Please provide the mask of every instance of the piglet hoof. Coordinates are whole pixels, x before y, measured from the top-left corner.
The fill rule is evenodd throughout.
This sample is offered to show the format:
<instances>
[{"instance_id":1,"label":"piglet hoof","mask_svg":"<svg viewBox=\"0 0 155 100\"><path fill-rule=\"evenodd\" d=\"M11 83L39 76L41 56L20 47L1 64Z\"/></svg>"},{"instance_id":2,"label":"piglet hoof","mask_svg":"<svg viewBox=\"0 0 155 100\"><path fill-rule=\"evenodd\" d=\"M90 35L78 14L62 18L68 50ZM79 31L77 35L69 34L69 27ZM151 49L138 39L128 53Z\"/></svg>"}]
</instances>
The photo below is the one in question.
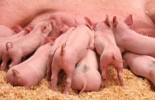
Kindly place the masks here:
<instances>
[{"instance_id":1,"label":"piglet hoof","mask_svg":"<svg viewBox=\"0 0 155 100\"><path fill-rule=\"evenodd\" d=\"M24 86L25 89L32 89L34 87Z\"/></svg>"},{"instance_id":2,"label":"piglet hoof","mask_svg":"<svg viewBox=\"0 0 155 100\"><path fill-rule=\"evenodd\" d=\"M120 86L124 86L124 81L122 81L121 83L120 81Z\"/></svg>"},{"instance_id":3,"label":"piglet hoof","mask_svg":"<svg viewBox=\"0 0 155 100\"><path fill-rule=\"evenodd\" d=\"M63 92L64 94L68 94L69 92L68 88L67 90L66 88Z\"/></svg>"},{"instance_id":4,"label":"piglet hoof","mask_svg":"<svg viewBox=\"0 0 155 100\"><path fill-rule=\"evenodd\" d=\"M10 64L9 67L10 68L14 65Z\"/></svg>"},{"instance_id":5,"label":"piglet hoof","mask_svg":"<svg viewBox=\"0 0 155 100\"><path fill-rule=\"evenodd\" d=\"M57 87L50 86L50 89L53 91L57 92L58 91Z\"/></svg>"},{"instance_id":6,"label":"piglet hoof","mask_svg":"<svg viewBox=\"0 0 155 100\"><path fill-rule=\"evenodd\" d=\"M101 87L102 88L106 87L105 86L105 83L107 82L103 81L102 80Z\"/></svg>"},{"instance_id":7,"label":"piglet hoof","mask_svg":"<svg viewBox=\"0 0 155 100\"><path fill-rule=\"evenodd\" d=\"M0 71L4 71L5 70L5 66L2 64L1 63Z\"/></svg>"}]
</instances>

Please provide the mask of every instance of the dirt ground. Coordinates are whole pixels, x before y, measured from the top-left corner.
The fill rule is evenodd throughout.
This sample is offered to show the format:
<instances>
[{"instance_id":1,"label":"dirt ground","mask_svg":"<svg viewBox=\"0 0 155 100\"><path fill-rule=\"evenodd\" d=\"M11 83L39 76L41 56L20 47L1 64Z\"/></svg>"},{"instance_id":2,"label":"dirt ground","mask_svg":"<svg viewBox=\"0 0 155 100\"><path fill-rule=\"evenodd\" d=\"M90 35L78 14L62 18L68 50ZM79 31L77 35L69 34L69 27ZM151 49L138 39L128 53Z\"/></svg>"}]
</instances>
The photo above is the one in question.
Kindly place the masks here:
<instances>
[{"instance_id":1,"label":"dirt ground","mask_svg":"<svg viewBox=\"0 0 155 100\"><path fill-rule=\"evenodd\" d=\"M78 92L74 90L70 90L69 94L62 94L61 91L63 90L64 86L64 84L59 84L58 87L59 91L57 92L53 92L49 87L49 82L45 79L42 80L38 85L33 88L29 90L27 90L22 87L18 86L14 87L9 84L5 82L5 78L6 72L2 71L0 71L0 100L155 100L155 91L152 87L151 83L147 80L141 77L138 77L133 74L132 73L130 70L126 69L124 69L125 86L121 87L117 79L116 71L112 68L111 67L109 71L110 73L110 78L107 83L105 88L100 88L100 90L96 92L84 92L80 95L78 95Z\"/></svg>"}]
</instances>

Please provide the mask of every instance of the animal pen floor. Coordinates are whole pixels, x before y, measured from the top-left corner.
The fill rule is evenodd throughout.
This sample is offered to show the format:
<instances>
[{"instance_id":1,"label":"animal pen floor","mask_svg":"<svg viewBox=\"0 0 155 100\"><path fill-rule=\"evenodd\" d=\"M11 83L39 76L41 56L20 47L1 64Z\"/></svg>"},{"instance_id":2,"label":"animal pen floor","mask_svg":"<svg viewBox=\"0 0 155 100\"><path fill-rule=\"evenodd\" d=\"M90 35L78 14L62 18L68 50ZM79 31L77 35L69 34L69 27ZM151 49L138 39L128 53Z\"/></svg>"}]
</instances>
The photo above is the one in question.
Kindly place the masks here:
<instances>
[{"instance_id":1,"label":"animal pen floor","mask_svg":"<svg viewBox=\"0 0 155 100\"><path fill-rule=\"evenodd\" d=\"M0 71L0 100L155 100L155 91L149 81L140 77L135 76L132 72L127 69L124 69L125 86L122 87L117 84L119 84L117 78L116 71L112 68L110 68L110 78L107 83L105 88L101 88L98 92L84 92L80 95L78 95L77 91L73 90L70 90L69 94L63 94L60 92L53 92L53 91L49 89L49 82L46 81L46 79L43 79L38 85L33 88L29 90L27 90L19 86L18 87L14 87L9 84L5 82L5 78L6 72L2 71ZM59 91L62 91L64 86L64 84L59 84L58 87Z\"/></svg>"}]
</instances>

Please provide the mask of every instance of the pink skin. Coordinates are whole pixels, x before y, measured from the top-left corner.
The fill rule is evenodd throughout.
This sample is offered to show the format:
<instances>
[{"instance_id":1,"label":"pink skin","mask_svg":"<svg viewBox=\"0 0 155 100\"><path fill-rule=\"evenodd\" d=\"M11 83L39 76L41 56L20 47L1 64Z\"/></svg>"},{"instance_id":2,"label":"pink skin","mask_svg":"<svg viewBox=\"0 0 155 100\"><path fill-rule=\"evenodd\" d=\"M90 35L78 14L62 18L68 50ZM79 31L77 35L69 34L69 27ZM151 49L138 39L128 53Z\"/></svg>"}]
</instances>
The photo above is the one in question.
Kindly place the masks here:
<instances>
[{"instance_id":1,"label":"pink skin","mask_svg":"<svg viewBox=\"0 0 155 100\"><path fill-rule=\"evenodd\" d=\"M101 21L106 18L106 15L119 17L123 21L127 15L132 14L134 17L134 23L133 28L136 32L145 34L149 34L149 36L155 36L155 27L153 23L154 21L155 23L155 16L154 18L155 12L155 4L154 0L135 0L128 2L124 2L124 0L120 0L113 2L113 0L87 0L83 1L75 0L68 0L63 2L60 0L55 0L57 1L51 0L34 0L32 1L28 0L22 1L16 0L12 1L8 0L1 0L0 3L0 12L1 16L0 19L0 23L1 25L5 25L9 27L11 27L18 24L24 26L34 18L34 16L37 16L38 14L46 12L50 10L52 13L59 12L64 12L69 13L74 16L80 15L81 16L91 16L91 20L94 22L98 22Z\"/></svg>"},{"instance_id":2,"label":"pink skin","mask_svg":"<svg viewBox=\"0 0 155 100\"><path fill-rule=\"evenodd\" d=\"M53 57L55 52L62 44L66 42L69 36L70 36L72 32L72 31L76 28L72 27L70 29L58 37L54 42L52 46L52 49L50 53L48 65L47 76L48 80L50 80L51 74L51 66Z\"/></svg>"},{"instance_id":3,"label":"pink skin","mask_svg":"<svg viewBox=\"0 0 155 100\"><path fill-rule=\"evenodd\" d=\"M10 58L12 62L11 63L9 66L11 67L19 63L23 57L25 57L33 52L40 46L44 44L44 41L47 36L48 36L52 29L52 27L50 23L46 21L41 21L43 22L38 23L29 34L18 40L13 42L8 42L6 45L7 51L4 56L4 58L7 54L8 55L7 59L5 59L2 63L1 67L5 68L7 63L9 59Z\"/></svg>"},{"instance_id":4,"label":"pink skin","mask_svg":"<svg viewBox=\"0 0 155 100\"><path fill-rule=\"evenodd\" d=\"M0 37L6 37L16 34L15 32L8 27L4 26L5 25L0 25Z\"/></svg>"},{"instance_id":5,"label":"pink skin","mask_svg":"<svg viewBox=\"0 0 155 100\"><path fill-rule=\"evenodd\" d=\"M22 31L24 29L19 25L15 25L15 26L10 28L16 33L18 33Z\"/></svg>"},{"instance_id":6,"label":"pink skin","mask_svg":"<svg viewBox=\"0 0 155 100\"><path fill-rule=\"evenodd\" d=\"M38 15L32 20L28 26L31 27L33 27L35 24L36 23L40 21L45 20L51 21L53 28L52 32L49 34L54 38L56 38L65 32L71 27L74 27L81 24L85 24L89 26L90 26L89 19L87 17L79 16L74 16L68 13L60 12L47 11L47 12L42 13Z\"/></svg>"},{"instance_id":7,"label":"pink skin","mask_svg":"<svg viewBox=\"0 0 155 100\"><path fill-rule=\"evenodd\" d=\"M24 26L25 25L37 14L41 12L46 10L46 6L49 0L39 0L41 1L35 0L34 1L28 0L24 1L24 4L23 2L15 1L11 1L7 0L7 1L0 2L0 5L2 5L0 8L0 12L2 15L0 18L0 22L1 22L0 24L5 25L10 27L14 27L16 25L20 25ZM12 16L7 16L10 15ZM28 5L28 9L27 7Z\"/></svg>"},{"instance_id":8,"label":"pink skin","mask_svg":"<svg viewBox=\"0 0 155 100\"><path fill-rule=\"evenodd\" d=\"M70 23L67 25L71 25L70 28L55 40L52 46L52 51L49 58L50 60L49 64L53 63L52 62L53 57L55 52L57 48L61 46L62 44L66 42L68 38L71 34L72 32L75 28L76 27L71 27L72 25L71 26L72 21L71 23L68 19L68 22L64 22L65 23ZM65 14L60 12L59 13L53 14L54 19L56 17L58 18L56 19L61 18L63 18L59 16L62 16L62 14ZM48 77L47 77L49 81L51 79L49 78L51 75L51 69L50 64L47 72ZM85 19L85 22L89 24L90 27L91 23L87 21L89 21L89 19ZM71 17L68 17L68 14L67 17L66 16L63 17L66 17L66 18L64 18L63 22L64 20L67 21L67 19ZM52 40L54 40L53 37L54 36L51 36ZM46 19L47 15L46 17L44 16L42 16L45 17ZM73 22L74 24L76 23L74 22ZM38 20L40 19L39 17ZM46 40L49 41L51 40ZM57 17L58 15L59 17ZM36 20L37 22L37 19Z\"/></svg>"},{"instance_id":9,"label":"pink skin","mask_svg":"<svg viewBox=\"0 0 155 100\"><path fill-rule=\"evenodd\" d=\"M54 13L56 12L53 13L53 11L48 11L43 13L42 13L36 16L35 17L28 25L27 27L32 27L37 23L40 21L47 20L51 22L52 23L52 27L53 29L51 33L50 34L50 35L53 39L54 40L58 37L63 33L67 31L69 28L70 27L74 25L72 24L76 22L75 21L73 17L74 16L72 16L67 13L58 12Z\"/></svg>"},{"instance_id":10,"label":"pink skin","mask_svg":"<svg viewBox=\"0 0 155 100\"><path fill-rule=\"evenodd\" d=\"M117 75L121 86L125 85L124 84L123 73L123 63L121 54L120 50L117 46L115 42L115 40L111 27L110 29L109 21L108 16L105 21L104 23L103 21L98 23L97 24L95 27L95 37L94 39L95 43L95 47L97 52L100 56L100 66L102 78L102 87L104 87L108 78L109 78L108 71L108 69L109 65L113 65L116 69L117 71Z\"/></svg>"},{"instance_id":11,"label":"pink skin","mask_svg":"<svg viewBox=\"0 0 155 100\"><path fill-rule=\"evenodd\" d=\"M39 14L36 16L34 18L28 25L28 26L32 27L37 23L40 21L47 20L55 20L57 25L60 25L56 27L62 27L60 28L66 27L63 25L68 25L66 26L71 27L76 26L82 24L87 24L85 25L89 24L87 20L88 20L88 18L80 15L75 16L69 13L65 12L58 12L48 11L44 12L40 14Z\"/></svg>"},{"instance_id":12,"label":"pink skin","mask_svg":"<svg viewBox=\"0 0 155 100\"><path fill-rule=\"evenodd\" d=\"M83 91L98 91L100 87L101 83L101 76L98 70L98 65L97 56L95 52L91 50L88 49L84 57L77 63L73 76L72 83L71 87L74 89L78 90L82 90L80 91L80 95Z\"/></svg>"},{"instance_id":13,"label":"pink skin","mask_svg":"<svg viewBox=\"0 0 155 100\"><path fill-rule=\"evenodd\" d=\"M123 56L123 57L125 61L126 65L128 65L132 72L136 75L144 77L151 81L155 86L155 58L152 57L147 55L141 55L128 52Z\"/></svg>"},{"instance_id":14,"label":"pink skin","mask_svg":"<svg viewBox=\"0 0 155 100\"><path fill-rule=\"evenodd\" d=\"M64 88L64 93L68 93L69 90L71 86L73 74L74 73L75 65L78 61L83 58L87 50L87 48L94 48L94 44L93 42L94 36L93 36L94 34L87 26L83 25L79 25L71 34L68 39L62 46L57 49L53 57L52 68L51 66L52 71L51 82L51 89L56 91L57 90L57 86L58 74L61 69L64 70L67 76L65 90Z\"/></svg>"},{"instance_id":15,"label":"pink skin","mask_svg":"<svg viewBox=\"0 0 155 100\"><path fill-rule=\"evenodd\" d=\"M118 20L115 16L113 19L113 30L116 40L116 42L121 49L127 50L134 53L148 55L155 57L155 43L154 45L155 41L155 38L150 37L139 34L130 28L129 25L130 27L133 23L132 15L129 15L124 22L120 20Z\"/></svg>"},{"instance_id":16,"label":"pink skin","mask_svg":"<svg viewBox=\"0 0 155 100\"><path fill-rule=\"evenodd\" d=\"M28 34L29 30L28 32L25 28L24 30L12 36L6 37L0 37L0 61L2 58L3 52L7 51L6 50L6 43L10 41L11 42L19 40L21 38L27 34Z\"/></svg>"},{"instance_id":17,"label":"pink skin","mask_svg":"<svg viewBox=\"0 0 155 100\"><path fill-rule=\"evenodd\" d=\"M50 53L51 49L51 45L50 44L46 44L38 48L36 52L27 60L9 69L6 75L6 78L7 82L12 84L13 85L17 85L24 86L26 88L30 88L34 86L40 82L45 76L46 75L47 65L48 57Z\"/></svg>"}]
</instances>

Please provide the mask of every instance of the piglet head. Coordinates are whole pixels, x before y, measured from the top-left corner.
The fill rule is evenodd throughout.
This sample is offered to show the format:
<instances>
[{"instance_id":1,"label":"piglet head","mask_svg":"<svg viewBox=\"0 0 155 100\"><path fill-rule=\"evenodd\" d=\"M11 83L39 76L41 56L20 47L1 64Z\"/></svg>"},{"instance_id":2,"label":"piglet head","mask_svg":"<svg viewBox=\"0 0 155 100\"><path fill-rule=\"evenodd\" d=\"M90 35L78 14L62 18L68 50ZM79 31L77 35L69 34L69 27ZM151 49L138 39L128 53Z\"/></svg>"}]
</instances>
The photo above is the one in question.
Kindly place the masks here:
<instances>
[{"instance_id":1,"label":"piglet head","mask_svg":"<svg viewBox=\"0 0 155 100\"><path fill-rule=\"evenodd\" d=\"M131 28L131 27L133 24L133 20L132 15L129 15L129 17L128 15L124 21L120 20L118 20L116 16L113 17L112 26L113 29L119 29L123 30L126 29Z\"/></svg>"},{"instance_id":2,"label":"piglet head","mask_svg":"<svg viewBox=\"0 0 155 100\"><path fill-rule=\"evenodd\" d=\"M109 31L110 27L110 23L108 15L107 14L105 21L98 22L95 27L95 31L99 30L104 31L106 29L108 29Z\"/></svg>"},{"instance_id":3,"label":"piglet head","mask_svg":"<svg viewBox=\"0 0 155 100\"><path fill-rule=\"evenodd\" d=\"M53 29L52 30L51 34L49 35L54 35L52 34L56 35L59 35L60 33L61 27L60 29L61 26L56 20L52 19L50 19L50 23L51 23Z\"/></svg>"},{"instance_id":4,"label":"piglet head","mask_svg":"<svg viewBox=\"0 0 155 100\"><path fill-rule=\"evenodd\" d=\"M74 26L82 25L82 24L87 26L88 27L89 27L92 31L94 26L92 25L94 25L90 19L91 18L89 18L85 16L86 17L79 16L74 18L75 22L75 25Z\"/></svg>"},{"instance_id":5,"label":"piglet head","mask_svg":"<svg viewBox=\"0 0 155 100\"><path fill-rule=\"evenodd\" d=\"M52 30L52 26L50 22L48 21L42 21L38 23L34 26L34 27L32 31L41 31L41 32L45 37L49 35Z\"/></svg>"},{"instance_id":6,"label":"piglet head","mask_svg":"<svg viewBox=\"0 0 155 100\"><path fill-rule=\"evenodd\" d=\"M47 22L44 22L41 26L41 30L44 36L49 36L50 32L52 31L52 27L51 23L46 21Z\"/></svg>"},{"instance_id":7,"label":"piglet head","mask_svg":"<svg viewBox=\"0 0 155 100\"><path fill-rule=\"evenodd\" d=\"M19 76L19 72L17 70L13 69L9 69L9 70L6 76L6 82L11 84L15 86L18 85Z\"/></svg>"}]
</instances>

